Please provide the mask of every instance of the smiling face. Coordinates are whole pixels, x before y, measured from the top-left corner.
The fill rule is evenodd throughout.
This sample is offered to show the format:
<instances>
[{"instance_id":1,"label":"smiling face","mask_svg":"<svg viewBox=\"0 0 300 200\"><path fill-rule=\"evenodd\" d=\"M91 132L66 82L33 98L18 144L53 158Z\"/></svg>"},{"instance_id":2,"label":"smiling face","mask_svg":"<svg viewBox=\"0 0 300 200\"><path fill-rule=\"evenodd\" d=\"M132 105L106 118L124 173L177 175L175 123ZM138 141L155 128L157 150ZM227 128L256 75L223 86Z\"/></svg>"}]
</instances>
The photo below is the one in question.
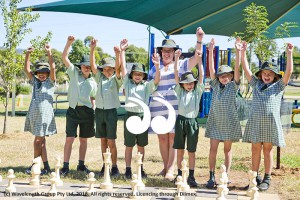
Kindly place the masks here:
<instances>
[{"instance_id":1,"label":"smiling face","mask_svg":"<svg viewBox=\"0 0 300 200\"><path fill-rule=\"evenodd\" d=\"M162 58L164 65L171 64L169 63L173 62L174 58L174 52L175 52L173 48L162 48L161 52L162 54Z\"/></svg>"},{"instance_id":2,"label":"smiling face","mask_svg":"<svg viewBox=\"0 0 300 200\"><path fill-rule=\"evenodd\" d=\"M137 84L138 84L142 81L145 76L146 75L142 72L133 71L132 74L132 80Z\"/></svg>"},{"instance_id":3,"label":"smiling face","mask_svg":"<svg viewBox=\"0 0 300 200\"><path fill-rule=\"evenodd\" d=\"M48 72L40 72L36 73L38 80L42 82L46 80L48 78L49 74Z\"/></svg>"},{"instance_id":4,"label":"smiling face","mask_svg":"<svg viewBox=\"0 0 300 200\"><path fill-rule=\"evenodd\" d=\"M226 74L223 74L219 76L218 77L219 80L221 84L225 85L229 83L232 79L233 78L233 74L229 73L224 73Z\"/></svg>"},{"instance_id":5,"label":"smiling face","mask_svg":"<svg viewBox=\"0 0 300 200\"><path fill-rule=\"evenodd\" d=\"M195 86L195 82L192 82L188 83L182 83L182 87L187 91L189 92L193 90Z\"/></svg>"},{"instance_id":6,"label":"smiling face","mask_svg":"<svg viewBox=\"0 0 300 200\"><path fill-rule=\"evenodd\" d=\"M269 70L263 70L260 72L261 76L261 80L266 84L268 84L273 83L276 76L276 75L273 71Z\"/></svg>"},{"instance_id":7,"label":"smiling face","mask_svg":"<svg viewBox=\"0 0 300 200\"><path fill-rule=\"evenodd\" d=\"M108 67L104 67L103 69L103 73L106 78L110 78L114 73L115 71L116 70L112 67L106 66Z\"/></svg>"},{"instance_id":8,"label":"smiling face","mask_svg":"<svg viewBox=\"0 0 300 200\"><path fill-rule=\"evenodd\" d=\"M88 78L91 72L91 67L86 65L81 65L81 70L83 74L84 77L87 78Z\"/></svg>"}]
</instances>

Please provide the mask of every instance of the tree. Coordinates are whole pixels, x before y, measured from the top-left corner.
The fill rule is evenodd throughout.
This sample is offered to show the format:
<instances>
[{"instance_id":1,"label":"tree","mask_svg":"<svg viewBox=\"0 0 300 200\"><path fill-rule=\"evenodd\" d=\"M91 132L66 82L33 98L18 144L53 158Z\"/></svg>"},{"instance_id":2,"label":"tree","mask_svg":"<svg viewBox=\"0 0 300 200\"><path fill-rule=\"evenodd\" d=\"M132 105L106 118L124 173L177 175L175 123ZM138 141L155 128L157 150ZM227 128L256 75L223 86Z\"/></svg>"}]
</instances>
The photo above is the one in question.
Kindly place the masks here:
<instances>
[{"instance_id":1,"label":"tree","mask_svg":"<svg viewBox=\"0 0 300 200\"><path fill-rule=\"evenodd\" d=\"M80 62L80 59L81 61L83 55L88 54L89 54L90 50L89 51L89 47L85 46L83 41L79 39L77 39L77 41L76 39L72 45L72 49L69 55L69 58L72 63L76 63Z\"/></svg>"},{"instance_id":2,"label":"tree","mask_svg":"<svg viewBox=\"0 0 300 200\"><path fill-rule=\"evenodd\" d=\"M267 30L269 27L268 13L266 8L263 6L258 6L254 3L252 3L244 9L243 12L244 19L243 20L246 24L246 28L243 33L239 32L239 33L236 32L233 36L234 38L239 37L251 44L249 45L250 50L250 56L247 58L251 59L252 49L260 62L268 61L272 58L277 55L277 45L274 41L266 36ZM290 37L290 29L298 27L296 23L292 22L286 22L277 27L274 36L283 38L284 37Z\"/></svg>"},{"instance_id":3,"label":"tree","mask_svg":"<svg viewBox=\"0 0 300 200\"><path fill-rule=\"evenodd\" d=\"M13 90L13 86L15 81L16 74L19 73L23 66L24 60L23 56L17 53L17 48L24 38L26 34L30 33L32 29L27 28L28 24L35 21L39 18L39 14L32 14L31 9L27 9L21 13L17 10L17 4L23 0L11 0L7 2L6 0L1 0L0 7L2 11L2 15L4 19L4 25L6 34L5 38L4 47L0 55L0 87L3 92L6 96L1 98L5 108L5 115L4 120L3 133L6 133L6 124L8 113L8 103L9 93Z\"/></svg>"},{"instance_id":4,"label":"tree","mask_svg":"<svg viewBox=\"0 0 300 200\"><path fill-rule=\"evenodd\" d=\"M129 45L127 49L126 50L126 62L131 63L140 63L146 65L144 66L148 66L148 55L147 51L143 48L140 48L133 45Z\"/></svg>"}]
</instances>

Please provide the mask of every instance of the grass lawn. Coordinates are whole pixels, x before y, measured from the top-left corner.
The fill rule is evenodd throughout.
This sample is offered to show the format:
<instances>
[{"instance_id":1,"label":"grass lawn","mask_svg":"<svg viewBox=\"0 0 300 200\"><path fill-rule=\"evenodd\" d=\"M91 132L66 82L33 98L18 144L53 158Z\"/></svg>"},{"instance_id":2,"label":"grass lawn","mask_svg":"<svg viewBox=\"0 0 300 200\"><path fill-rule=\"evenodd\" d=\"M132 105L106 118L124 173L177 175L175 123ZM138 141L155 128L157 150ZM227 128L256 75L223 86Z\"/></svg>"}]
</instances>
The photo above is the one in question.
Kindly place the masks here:
<instances>
[{"instance_id":1,"label":"grass lawn","mask_svg":"<svg viewBox=\"0 0 300 200\"><path fill-rule=\"evenodd\" d=\"M8 117L7 126L7 134L1 134L0 135L0 159L3 161L0 164L0 174L5 178L9 168L13 168L18 179L29 180L29 177L23 173L26 168L31 165L33 154L33 141L34 137L29 133L23 131L25 120L25 116L18 116L14 117ZM278 193L281 199L299 199L300 193L300 142L299 138L300 132L300 128L292 128L289 134L285 135L287 147L281 149L281 169L273 169L271 187L267 193ZM232 148L233 154L233 159L231 171L229 178L232 183L229 188L232 190L240 190L248 184L247 172L250 168L251 164L251 145L239 142L233 144ZM149 178L145 182L146 186L155 186L174 187L174 184L156 175L163 167L158 145L158 140L156 135L149 135L149 144L146 148L146 152L144 166ZM55 157L59 156L63 157L63 150L65 138L65 121L64 110L68 105L66 102L59 105L59 110L56 116L56 121L58 134L47 138L47 149L50 166L54 169L55 161ZM205 125L200 129L199 140L196 155L196 163L195 176L200 188L204 188L208 177L208 163L209 139L204 137ZM99 172L103 164L101 156L100 140L93 138L88 140L88 149L86 159L86 163L91 170L95 172ZM73 145L73 149L70 162L71 174L63 180L66 182L86 182L85 175L76 171L76 167L78 160L78 148L79 142L78 138ZM125 172L124 152L125 148L123 144L123 121L121 116L118 122L118 137L117 141L118 153L118 164L121 174ZM224 161L223 150L223 144L221 143L219 149L216 174L218 181L220 172L219 167ZM27 111L30 102L30 98L24 98L22 107L16 107L16 111ZM0 131L2 133L4 117L3 115L4 109L2 105L0 107ZM128 186L129 182L122 177L117 180L113 180L114 183ZM276 147L274 150L274 168L276 165ZM43 177L45 181L49 177ZM261 174L264 172L261 167ZM135 167L134 162L131 167ZM184 158L187 159L186 153Z\"/></svg>"}]
</instances>

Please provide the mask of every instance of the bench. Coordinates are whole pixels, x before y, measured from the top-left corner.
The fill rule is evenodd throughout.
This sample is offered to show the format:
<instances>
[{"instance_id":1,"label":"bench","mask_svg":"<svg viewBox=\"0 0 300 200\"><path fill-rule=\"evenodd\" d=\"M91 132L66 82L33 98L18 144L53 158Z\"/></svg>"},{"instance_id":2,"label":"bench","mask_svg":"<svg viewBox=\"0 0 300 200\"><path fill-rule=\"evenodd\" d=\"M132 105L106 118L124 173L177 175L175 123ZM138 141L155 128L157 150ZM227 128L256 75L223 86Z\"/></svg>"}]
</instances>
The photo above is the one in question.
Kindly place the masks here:
<instances>
[{"instance_id":1,"label":"bench","mask_svg":"<svg viewBox=\"0 0 300 200\"><path fill-rule=\"evenodd\" d=\"M56 96L55 101L53 101L53 105L55 102L55 105L54 114L57 110L57 104L60 103L65 103L69 101L67 100L58 100L58 97L62 96L66 96L69 94L66 92L54 92L54 93Z\"/></svg>"}]
</instances>

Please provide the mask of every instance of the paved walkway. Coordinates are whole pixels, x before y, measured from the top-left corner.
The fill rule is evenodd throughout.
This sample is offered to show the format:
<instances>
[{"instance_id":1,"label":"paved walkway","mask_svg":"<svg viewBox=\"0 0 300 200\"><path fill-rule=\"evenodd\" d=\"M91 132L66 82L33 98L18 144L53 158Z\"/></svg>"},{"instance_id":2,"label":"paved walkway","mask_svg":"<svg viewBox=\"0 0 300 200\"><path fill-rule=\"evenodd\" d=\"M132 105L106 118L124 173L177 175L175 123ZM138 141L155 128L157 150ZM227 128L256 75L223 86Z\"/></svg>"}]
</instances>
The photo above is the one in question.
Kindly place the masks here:
<instances>
[{"instance_id":1,"label":"paved walkway","mask_svg":"<svg viewBox=\"0 0 300 200\"><path fill-rule=\"evenodd\" d=\"M97 199L106 200L117 199L119 200L128 199L131 194L131 190L130 186L126 186L114 185L114 188L105 190L99 188L99 183L95 184L96 192L90 197L86 197L85 193L89 187L85 184L80 184L64 183L64 185L60 187L57 187L58 195L54 197L47 194L50 188L50 184L46 182L39 186L31 186L26 182L15 181L16 190L17 192L10 195L5 194L5 189L7 186L7 180L3 180L0 184L0 199L14 200L37 199L58 199L77 200L86 198L91 199ZM139 199L144 200L153 200L158 199L163 200L174 199L176 188L146 187L145 190L140 191L139 195ZM215 190L199 189L191 189L190 191L183 194L185 200L209 200L216 199L217 195ZM250 200L250 197L245 196L245 192L229 192L229 195L226 195L226 199ZM260 192L259 197L260 200L280 200L279 196L277 194L261 193Z\"/></svg>"}]
</instances>

